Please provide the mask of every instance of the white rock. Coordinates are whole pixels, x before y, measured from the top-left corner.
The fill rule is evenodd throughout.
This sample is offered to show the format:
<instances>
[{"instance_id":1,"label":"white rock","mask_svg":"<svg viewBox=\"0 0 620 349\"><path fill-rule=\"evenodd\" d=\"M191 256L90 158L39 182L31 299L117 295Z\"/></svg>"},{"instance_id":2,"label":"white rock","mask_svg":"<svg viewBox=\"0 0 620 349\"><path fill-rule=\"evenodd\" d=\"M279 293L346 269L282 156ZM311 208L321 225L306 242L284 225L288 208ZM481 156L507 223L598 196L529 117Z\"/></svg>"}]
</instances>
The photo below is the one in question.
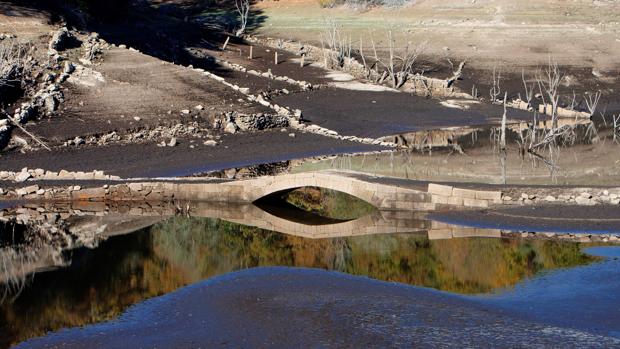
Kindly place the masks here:
<instances>
[{"instance_id":1,"label":"white rock","mask_svg":"<svg viewBox=\"0 0 620 349\"><path fill-rule=\"evenodd\" d=\"M186 115L190 114L190 110L186 109L184 109L180 111L181 113Z\"/></svg>"},{"instance_id":2,"label":"white rock","mask_svg":"<svg viewBox=\"0 0 620 349\"><path fill-rule=\"evenodd\" d=\"M198 110L203 110L204 108L202 105L198 105L194 108Z\"/></svg>"},{"instance_id":3,"label":"white rock","mask_svg":"<svg viewBox=\"0 0 620 349\"><path fill-rule=\"evenodd\" d=\"M18 182L24 182L30 178L31 178L31 174L30 173L26 171L22 171L15 176L15 181Z\"/></svg>"},{"instance_id":4,"label":"white rock","mask_svg":"<svg viewBox=\"0 0 620 349\"><path fill-rule=\"evenodd\" d=\"M169 142L167 145L170 147L173 147L177 145L177 141L176 137L173 137Z\"/></svg>"},{"instance_id":5,"label":"white rock","mask_svg":"<svg viewBox=\"0 0 620 349\"><path fill-rule=\"evenodd\" d=\"M214 140L206 140L203 144L207 146L216 146L217 144L218 143Z\"/></svg>"},{"instance_id":6,"label":"white rock","mask_svg":"<svg viewBox=\"0 0 620 349\"><path fill-rule=\"evenodd\" d=\"M557 199L553 196L550 195L546 197L545 200L545 201L550 202L555 202L556 200Z\"/></svg>"}]
</instances>

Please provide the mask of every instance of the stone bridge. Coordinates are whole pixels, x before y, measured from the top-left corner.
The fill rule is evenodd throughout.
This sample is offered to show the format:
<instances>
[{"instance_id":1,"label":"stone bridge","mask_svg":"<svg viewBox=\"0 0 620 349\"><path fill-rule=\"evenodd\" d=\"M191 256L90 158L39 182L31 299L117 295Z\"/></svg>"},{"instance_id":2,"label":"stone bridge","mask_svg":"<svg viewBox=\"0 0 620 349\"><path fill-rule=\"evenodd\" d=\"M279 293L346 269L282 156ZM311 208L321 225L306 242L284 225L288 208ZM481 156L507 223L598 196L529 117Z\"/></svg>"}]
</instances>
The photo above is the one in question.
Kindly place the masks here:
<instances>
[{"instance_id":1,"label":"stone bridge","mask_svg":"<svg viewBox=\"0 0 620 349\"><path fill-rule=\"evenodd\" d=\"M375 177L370 175L352 172L338 171L319 171L284 175L260 177L251 179L214 183L178 183L171 184L175 199L197 201L222 201L234 203L249 203L278 192L282 192L303 187L317 187L339 191L366 201L381 210L416 210L425 211L435 209L435 204L431 203L432 197L423 186L416 186L415 182L385 177Z\"/></svg>"},{"instance_id":2,"label":"stone bridge","mask_svg":"<svg viewBox=\"0 0 620 349\"><path fill-rule=\"evenodd\" d=\"M339 171L329 170L323 171L260 177L251 179L221 182L217 183L165 183L174 194L174 199L193 201L217 201L250 203L272 194L303 187L318 187L343 192L368 202L380 210L387 210L428 211L437 209L438 205L451 206L480 207L487 207L494 203L501 203L501 192L481 191L455 188L444 185L439 185L399 178L372 175L350 171Z\"/></svg>"},{"instance_id":3,"label":"stone bridge","mask_svg":"<svg viewBox=\"0 0 620 349\"><path fill-rule=\"evenodd\" d=\"M368 202L380 210L407 211L430 211L442 206L473 207L488 207L493 204L502 204L502 193L498 191L486 191L457 188L451 186L384 176L375 176L368 174L349 171L336 171L331 170L269 176L239 180L205 179L182 179L152 182L131 182L124 184L112 185L106 188L87 188L66 192L59 191L57 196L50 199L57 201L166 201L174 200L238 203L250 203L272 194L303 187L318 187L343 192ZM30 186L36 191L39 186ZM35 195L32 199L37 199L36 194L28 194ZM26 199L32 198L26 195Z\"/></svg>"}]
</instances>

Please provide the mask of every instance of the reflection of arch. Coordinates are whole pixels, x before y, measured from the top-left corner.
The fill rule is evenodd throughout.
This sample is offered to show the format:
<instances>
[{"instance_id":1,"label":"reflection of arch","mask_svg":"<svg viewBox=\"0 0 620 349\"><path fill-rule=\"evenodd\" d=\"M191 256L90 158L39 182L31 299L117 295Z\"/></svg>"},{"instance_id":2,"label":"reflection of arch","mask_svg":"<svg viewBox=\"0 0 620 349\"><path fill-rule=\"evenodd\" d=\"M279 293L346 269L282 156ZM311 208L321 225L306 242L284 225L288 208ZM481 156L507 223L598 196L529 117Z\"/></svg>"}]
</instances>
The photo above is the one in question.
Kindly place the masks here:
<instances>
[{"instance_id":1,"label":"reflection of arch","mask_svg":"<svg viewBox=\"0 0 620 349\"><path fill-rule=\"evenodd\" d=\"M305 224L288 220L269 213L254 205L243 206L242 216L230 217L220 214L218 218L235 223L256 227L262 229L308 238L329 238L379 234L400 233L422 233L428 229L428 222L409 212L408 217L400 217L394 212L385 212L378 211L354 220L320 225ZM199 214L204 213L210 216L209 212L195 212Z\"/></svg>"}]
</instances>

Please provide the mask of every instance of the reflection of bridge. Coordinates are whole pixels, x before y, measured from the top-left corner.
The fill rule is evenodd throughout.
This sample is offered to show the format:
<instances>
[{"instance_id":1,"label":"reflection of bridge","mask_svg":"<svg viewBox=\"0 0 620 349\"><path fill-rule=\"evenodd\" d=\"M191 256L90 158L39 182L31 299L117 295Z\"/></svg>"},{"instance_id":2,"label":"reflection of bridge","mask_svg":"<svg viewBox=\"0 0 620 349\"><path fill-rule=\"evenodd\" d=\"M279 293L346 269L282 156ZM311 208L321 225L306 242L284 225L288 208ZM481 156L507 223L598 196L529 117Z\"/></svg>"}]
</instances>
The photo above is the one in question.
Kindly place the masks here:
<instances>
[{"instance_id":1,"label":"reflection of bridge","mask_svg":"<svg viewBox=\"0 0 620 349\"><path fill-rule=\"evenodd\" d=\"M336 238L380 234L426 234L430 240L447 239L462 237L501 237L500 230L459 227L427 220L422 212L402 211L378 211L354 220L320 225L291 221L272 214L252 204L235 204L196 202L189 202L180 210L194 217L216 218L239 224L311 239L322 238ZM94 241L93 248L101 238L130 233L157 223L179 213L179 207L171 204L162 203L158 206L142 202L118 202L107 204L100 202L77 201L65 203L46 204L44 209L36 204L29 204L16 210L9 209L4 213L5 218L14 215L21 222L35 226L48 221L50 217L60 214L67 224L65 230L79 240ZM3 261L0 268L0 283L9 283L13 280L22 280L24 276L38 271L65 265L64 249L81 247L50 243L16 249L10 247L0 248L0 261Z\"/></svg>"},{"instance_id":2,"label":"reflection of bridge","mask_svg":"<svg viewBox=\"0 0 620 349\"><path fill-rule=\"evenodd\" d=\"M428 220L423 212L401 211L378 211L354 220L325 224L308 223L289 220L275 215L251 204L214 203L194 201L181 206L181 210L193 217L213 218L272 231L308 238L329 238L381 234L409 233L428 234L429 239L440 239L481 236L488 237L500 237L500 230L462 227ZM39 207L33 205L31 210L21 216L32 216L36 221L36 216L44 216L50 212L57 212L66 217L74 213L80 217L76 220L69 219L68 231L78 236L82 232L91 233L98 230L105 236L125 234L150 225L179 213L179 207L171 204L162 203L161 206L155 206L151 203L126 202L109 204L88 202L72 202L47 207L48 211L40 212Z\"/></svg>"}]
</instances>

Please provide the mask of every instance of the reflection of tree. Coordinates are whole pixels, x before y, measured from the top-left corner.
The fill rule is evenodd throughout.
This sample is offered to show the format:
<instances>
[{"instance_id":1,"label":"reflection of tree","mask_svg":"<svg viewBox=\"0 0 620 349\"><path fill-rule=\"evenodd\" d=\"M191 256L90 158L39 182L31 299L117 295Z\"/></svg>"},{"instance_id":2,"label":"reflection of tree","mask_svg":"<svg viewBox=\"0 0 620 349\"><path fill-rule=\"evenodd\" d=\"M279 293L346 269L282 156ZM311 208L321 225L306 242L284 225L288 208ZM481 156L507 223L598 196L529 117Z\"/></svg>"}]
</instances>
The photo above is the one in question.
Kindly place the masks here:
<instances>
[{"instance_id":1,"label":"reflection of tree","mask_svg":"<svg viewBox=\"0 0 620 349\"><path fill-rule=\"evenodd\" d=\"M94 250L77 251L72 258L74 264L69 268L36 275L31 285L25 289L13 303L0 305L0 346L4 347L21 340L64 327L79 326L114 318L128 306L145 299L167 293L187 284L240 269L261 266L298 266L340 271L356 275L365 275L379 280L394 281L463 293L485 292L501 287L509 287L522 279L544 269L572 266L589 262L590 258L581 253L577 244L543 241L529 241L475 238L432 241L419 236L401 235L387 235L311 240L276 233L217 220L176 217L156 225L145 231L109 239Z\"/></svg>"}]
</instances>

